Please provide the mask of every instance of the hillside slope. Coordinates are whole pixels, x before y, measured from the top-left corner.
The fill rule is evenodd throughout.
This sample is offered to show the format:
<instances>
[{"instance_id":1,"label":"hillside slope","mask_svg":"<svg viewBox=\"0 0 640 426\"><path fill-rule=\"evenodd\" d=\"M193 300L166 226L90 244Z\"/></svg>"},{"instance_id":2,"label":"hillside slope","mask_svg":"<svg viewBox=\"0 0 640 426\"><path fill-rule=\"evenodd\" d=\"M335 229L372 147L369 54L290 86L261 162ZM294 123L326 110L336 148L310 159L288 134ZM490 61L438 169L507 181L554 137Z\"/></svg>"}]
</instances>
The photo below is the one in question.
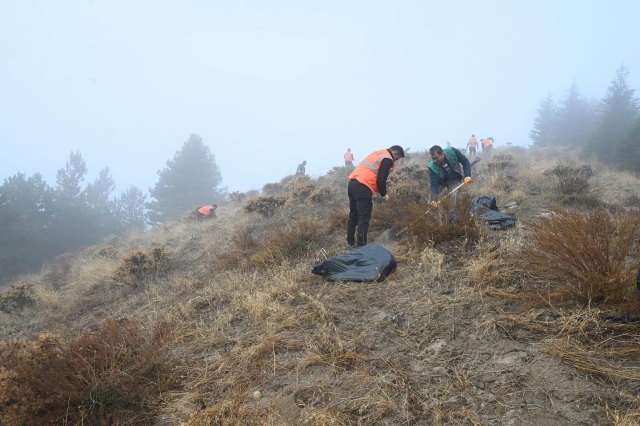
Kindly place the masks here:
<instances>
[{"instance_id":1,"label":"hillside slope","mask_svg":"<svg viewBox=\"0 0 640 426\"><path fill-rule=\"evenodd\" d=\"M639 221L640 186L636 177L591 163L594 176L582 175L579 160L560 150L501 150L475 167L473 183L463 189L455 217L448 217L446 199L441 212L426 214L427 155L419 152L397 167L390 179L390 203L375 205L370 236L392 252L400 265L384 283L328 283L309 272L316 261L348 250L344 237L347 213L346 168L339 167L316 179L291 177L264 186L261 199L236 193L218 211L218 219L198 222L189 218L62 256L38 273L21 279L0 294L0 424L312 425L554 425L639 424L640 344L635 276ZM466 215L470 196L496 195L499 208L519 219L516 228L496 232Z\"/></svg>"}]
</instances>

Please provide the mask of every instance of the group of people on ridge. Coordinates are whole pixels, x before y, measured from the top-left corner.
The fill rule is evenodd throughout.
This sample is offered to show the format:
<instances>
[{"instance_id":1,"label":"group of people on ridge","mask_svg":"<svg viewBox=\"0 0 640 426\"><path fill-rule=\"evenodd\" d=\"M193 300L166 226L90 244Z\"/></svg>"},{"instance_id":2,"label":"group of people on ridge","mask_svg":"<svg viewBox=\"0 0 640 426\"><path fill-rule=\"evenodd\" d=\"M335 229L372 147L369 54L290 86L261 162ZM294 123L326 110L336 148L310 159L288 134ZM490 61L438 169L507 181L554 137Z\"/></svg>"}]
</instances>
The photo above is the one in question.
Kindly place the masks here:
<instances>
[{"instance_id":1,"label":"group of people on ridge","mask_svg":"<svg viewBox=\"0 0 640 426\"><path fill-rule=\"evenodd\" d=\"M389 148L375 151L368 155L350 174L347 193L349 200L349 217L347 227L347 244L351 246L363 246L367 244L367 236L373 205L373 195L377 192L379 196L378 200L382 202L388 201L389 197L386 184L389 173L394 169L396 161L405 156L403 148L395 144ZM430 181L430 188L432 196L437 196L445 189L451 191L462 183L467 184L471 182L471 164L465 155L457 149L450 146L443 148L435 144L429 151L431 158L428 165ZM434 200L430 202L432 208L438 208L438 202ZM454 204L457 193L453 192L450 196Z\"/></svg>"},{"instance_id":2,"label":"group of people on ridge","mask_svg":"<svg viewBox=\"0 0 640 426\"><path fill-rule=\"evenodd\" d=\"M355 160L350 148L348 148L346 153L344 154L344 158L345 166L353 167L353 163ZM305 175L306 171L306 167L307 162L303 160L303 162L299 164L296 170L295 176Z\"/></svg>"},{"instance_id":3,"label":"group of people on ridge","mask_svg":"<svg viewBox=\"0 0 640 426\"><path fill-rule=\"evenodd\" d=\"M487 155L491 155L494 139L491 137L481 139L480 144L483 153L486 153ZM478 145L478 141L473 133L467 144L467 148L470 155L472 154L475 158Z\"/></svg>"}]
</instances>

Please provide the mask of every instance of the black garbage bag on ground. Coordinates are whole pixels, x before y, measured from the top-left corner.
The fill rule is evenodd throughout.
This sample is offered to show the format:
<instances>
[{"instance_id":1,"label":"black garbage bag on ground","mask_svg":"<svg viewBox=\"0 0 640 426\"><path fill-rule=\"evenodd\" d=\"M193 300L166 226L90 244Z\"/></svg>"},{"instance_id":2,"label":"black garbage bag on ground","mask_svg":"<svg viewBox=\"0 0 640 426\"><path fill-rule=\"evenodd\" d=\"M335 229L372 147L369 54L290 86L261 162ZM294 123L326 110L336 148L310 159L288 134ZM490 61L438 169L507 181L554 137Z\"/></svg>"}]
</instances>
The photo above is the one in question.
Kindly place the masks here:
<instances>
[{"instance_id":1,"label":"black garbage bag on ground","mask_svg":"<svg viewBox=\"0 0 640 426\"><path fill-rule=\"evenodd\" d=\"M472 201L471 211L474 216L487 222L487 223L491 229L506 229L515 225L515 219L514 217L499 212L495 196L482 196L473 198Z\"/></svg>"},{"instance_id":2,"label":"black garbage bag on ground","mask_svg":"<svg viewBox=\"0 0 640 426\"><path fill-rule=\"evenodd\" d=\"M344 254L332 257L315 265L311 272L314 274L322 276L326 280L331 282L344 281L369 282L382 282L396 269L397 263L391 253L383 247L374 243L372 243Z\"/></svg>"},{"instance_id":3,"label":"black garbage bag on ground","mask_svg":"<svg viewBox=\"0 0 640 426\"><path fill-rule=\"evenodd\" d=\"M500 212L497 206L497 202L495 196L479 196L481 197L476 197L472 199L471 213L475 214L480 211L488 209Z\"/></svg>"}]
</instances>

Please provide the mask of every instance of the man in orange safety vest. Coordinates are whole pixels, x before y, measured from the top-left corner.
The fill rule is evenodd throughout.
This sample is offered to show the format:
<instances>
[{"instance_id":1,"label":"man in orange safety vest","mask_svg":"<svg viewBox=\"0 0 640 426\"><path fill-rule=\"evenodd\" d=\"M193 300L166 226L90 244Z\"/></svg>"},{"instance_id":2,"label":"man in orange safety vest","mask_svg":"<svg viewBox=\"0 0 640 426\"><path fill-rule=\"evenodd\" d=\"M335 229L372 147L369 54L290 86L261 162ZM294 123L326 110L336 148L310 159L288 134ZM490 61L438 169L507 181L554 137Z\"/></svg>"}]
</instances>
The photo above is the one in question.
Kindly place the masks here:
<instances>
[{"instance_id":1,"label":"man in orange safety vest","mask_svg":"<svg viewBox=\"0 0 640 426\"><path fill-rule=\"evenodd\" d=\"M494 138L491 137L487 138L483 138L481 141L482 151L488 156L490 156L492 152L493 146L493 139Z\"/></svg>"},{"instance_id":2,"label":"man in orange safety vest","mask_svg":"<svg viewBox=\"0 0 640 426\"><path fill-rule=\"evenodd\" d=\"M216 204L212 204L210 205L204 206L197 209L196 214L198 218L216 218L216 215L215 210L217 209L217 205Z\"/></svg>"},{"instance_id":3,"label":"man in orange safety vest","mask_svg":"<svg viewBox=\"0 0 640 426\"><path fill-rule=\"evenodd\" d=\"M478 143L476 137L475 139L475 135L472 134L472 135L468 142L467 147L468 150L470 155L473 154L474 158L476 156L476 152Z\"/></svg>"},{"instance_id":4,"label":"man in orange safety vest","mask_svg":"<svg viewBox=\"0 0 640 426\"><path fill-rule=\"evenodd\" d=\"M350 212L347 227L347 243L351 246L363 246L367 244L367 234L373 206L373 196L377 191L380 195L379 201L388 202L387 185L387 179L390 171L394 169L396 161L404 157L404 151L401 146L395 145L387 149L383 149L375 151L362 160L349 176L348 192Z\"/></svg>"},{"instance_id":5,"label":"man in orange safety vest","mask_svg":"<svg viewBox=\"0 0 640 426\"><path fill-rule=\"evenodd\" d=\"M353 166L354 157L352 153L350 148L348 148L346 153L344 155L345 166Z\"/></svg>"}]
</instances>

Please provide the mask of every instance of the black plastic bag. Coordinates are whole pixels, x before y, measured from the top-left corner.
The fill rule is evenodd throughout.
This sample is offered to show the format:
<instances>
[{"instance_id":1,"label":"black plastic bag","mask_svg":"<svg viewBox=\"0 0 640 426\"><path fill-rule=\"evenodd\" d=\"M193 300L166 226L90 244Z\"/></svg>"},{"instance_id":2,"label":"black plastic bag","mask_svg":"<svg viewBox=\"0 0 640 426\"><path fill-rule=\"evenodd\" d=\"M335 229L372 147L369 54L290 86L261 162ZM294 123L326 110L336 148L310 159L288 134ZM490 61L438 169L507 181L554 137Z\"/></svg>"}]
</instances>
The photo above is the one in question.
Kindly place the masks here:
<instances>
[{"instance_id":1,"label":"black plastic bag","mask_svg":"<svg viewBox=\"0 0 640 426\"><path fill-rule=\"evenodd\" d=\"M491 229L506 229L515 225L515 219L514 217L499 212L495 196L482 196L473 198L472 201L471 212L474 216L487 222L487 223Z\"/></svg>"},{"instance_id":2,"label":"black plastic bag","mask_svg":"<svg viewBox=\"0 0 640 426\"><path fill-rule=\"evenodd\" d=\"M315 265L311 272L314 274L322 276L325 280L332 282L343 281L368 282L383 282L397 267L397 262L388 250L378 244L372 243L344 254L332 257Z\"/></svg>"},{"instance_id":3,"label":"black plastic bag","mask_svg":"<svg viewBox=\"0 0 640 426\"><path fill-rule=\"evenodd\" d=\"M481 197L476 197L472 199L472 205L471 209L472 213L481 212L487 209L493 210L499 212L497 205L497 202L495 196L479 196Z\"/></svg>"}]
</instances>

